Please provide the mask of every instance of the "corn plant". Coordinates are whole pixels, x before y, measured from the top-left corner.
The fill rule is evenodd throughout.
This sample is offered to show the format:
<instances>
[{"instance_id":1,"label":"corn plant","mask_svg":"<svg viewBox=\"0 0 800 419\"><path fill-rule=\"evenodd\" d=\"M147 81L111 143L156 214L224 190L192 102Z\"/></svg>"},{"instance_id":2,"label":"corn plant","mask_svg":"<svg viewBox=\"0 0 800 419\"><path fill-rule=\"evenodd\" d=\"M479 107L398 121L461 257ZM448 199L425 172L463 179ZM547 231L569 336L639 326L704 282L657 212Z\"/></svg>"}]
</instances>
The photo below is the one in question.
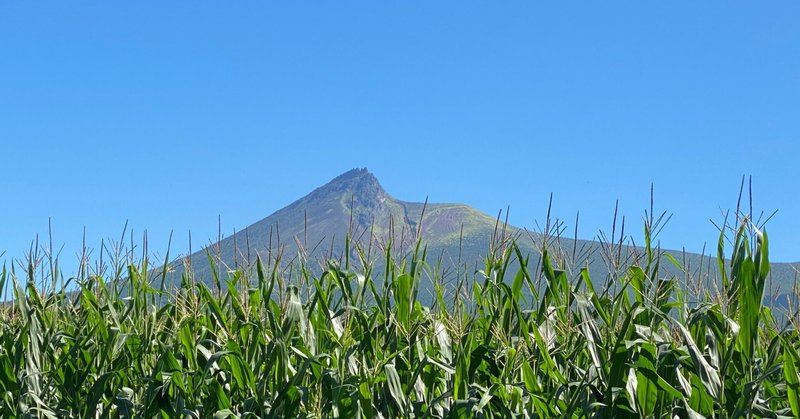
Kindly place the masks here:
<instances>
[{"instance_id":1,"label":"corn plant","mask_svg":"<svg viewBox=\"0 0 800 419\"><path fill-rule=\"evenodd\" d=\"M4 268L0 274L0 289L11 283L14 296L0 308L0 417L226 418L295 417L339 418L644 417L720 418L800 416L800 337L788 318L782 327L770 309L762 305L769 268L767 234L744 219L732 230L722 228L718 249L719 273L724 295L690 295L677 278L665 275L661 263L680 264L651 245L654 222L645 222L644 256L600 287L587 268L567 269L546 245L538 255L525 255L513 241L498 241L474 277L464 274L453 287L429 261L426 246L419 240L408 255L395 255L389 242L379 270L358 245L347 242L347 257L315 267L303 260L289 269L279 257L257 262L252 274L244 268L220 276L215 266L209 285L187 273L175 289L162 281L170 266L152 267L147 260L120 262L112 269L78 277L76 287L41 286L47 278L54 284L60 279L56 270L44 274L37 258L30 259L23 274ZM732 253L725 254L726 239L731 238Z\"/></svg>"}]
</instances>

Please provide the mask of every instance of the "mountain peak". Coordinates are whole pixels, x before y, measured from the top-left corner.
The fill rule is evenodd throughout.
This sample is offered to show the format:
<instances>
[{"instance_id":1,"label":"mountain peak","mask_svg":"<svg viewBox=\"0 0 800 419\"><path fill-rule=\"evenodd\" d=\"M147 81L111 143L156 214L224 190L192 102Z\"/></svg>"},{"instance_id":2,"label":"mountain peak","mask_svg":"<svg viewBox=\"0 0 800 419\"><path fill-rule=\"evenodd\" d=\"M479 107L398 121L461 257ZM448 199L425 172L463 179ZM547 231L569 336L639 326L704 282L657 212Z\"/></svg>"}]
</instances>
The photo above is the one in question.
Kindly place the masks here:
<instances>
[{"instance_id":1,"label":"mountain peak","mask_svg":"<svg viewBox=\"0 0 800 419\"><path fill-rule=\"evenodd\" d=\"M354 168L338 176L326 184L316 190L315 192L322 192L338 194L350 194L365 198L384 198L388 196L376 177L365 168Z\"/></svg>"},{"instance_id":2,"label":"mountain peak","mask_svg":"<svg viewBox=\"0 0 800 419\"><path fill-rule=\"evenodd\" d=\"M373 174L365 167L363 168L354 168L348 171L343 173L332 180L330 183L341 181L344 181L352 179L356 179L364 177L369 177L377 180Z\"/></svg>"},{"instance_id":3,"label":"mountain peak","mask_svg":"<svg viewBox=\"0 0 800 419\"><path fill-rule=\"evenodd\" d=\"M338 176L337 177L337 178L342 177L353 177L366 174L368 175L372 175L366 167L361 167L363 168L354 168L347 171Z\"/></svg>"}]
</instances>

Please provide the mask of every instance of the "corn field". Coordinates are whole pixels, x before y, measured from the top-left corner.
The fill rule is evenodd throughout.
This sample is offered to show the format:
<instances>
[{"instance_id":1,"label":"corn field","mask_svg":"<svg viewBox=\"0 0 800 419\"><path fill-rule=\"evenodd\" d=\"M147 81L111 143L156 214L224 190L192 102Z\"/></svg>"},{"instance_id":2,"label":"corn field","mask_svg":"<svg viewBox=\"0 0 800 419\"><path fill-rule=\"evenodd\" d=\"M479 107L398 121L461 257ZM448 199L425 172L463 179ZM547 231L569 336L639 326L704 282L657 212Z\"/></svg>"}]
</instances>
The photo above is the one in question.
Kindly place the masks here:
<instances>
[{"instance_id":1,"label":"corn field","mask_svg":"<svg viewBox=\"0 0 800 419\"><path fill-rule=\"evenodd\" d=\"M389 245L379 266L368 261L356 245L346 253L362 256L329 261L316 270L301 262L289 275L279 258L257 263L253 271L231 270L204 283L186 275L177 287L163 282L167 267L150 266L146 257L134 263L117 263L103 275L82 273L69 287L58 280L58 268L30 257L27 269L3 268L0 289L12 290L0 311L0 417L220 418L303 417L323 418L622 417L697 418L800 417L800 338L792 315L778 315L762 303L770 269L767 236L745 218L720 233L718 251L720 292L690 295L679 278L662 275L662 264L678 264L652 247L649 225L641 264L629 266L607 281L592 280L587 269L564 270L549 248L530 258L509 241L490 249L481 270L447 283L437 266L430 263L422 240L404 257L395 257Z\"/></svg>"}]
</instances>

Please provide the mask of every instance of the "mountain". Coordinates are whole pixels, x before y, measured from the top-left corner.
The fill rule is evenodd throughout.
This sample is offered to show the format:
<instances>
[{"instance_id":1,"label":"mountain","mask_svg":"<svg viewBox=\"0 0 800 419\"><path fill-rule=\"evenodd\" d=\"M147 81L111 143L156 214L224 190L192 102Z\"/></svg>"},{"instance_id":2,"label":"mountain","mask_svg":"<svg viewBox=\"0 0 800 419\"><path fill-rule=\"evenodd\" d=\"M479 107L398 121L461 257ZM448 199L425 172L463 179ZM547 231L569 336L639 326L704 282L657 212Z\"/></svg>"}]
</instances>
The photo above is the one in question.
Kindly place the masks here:
<instances>
[{"instance_id":1,"label":"mountain","mask_svg":"<svg viewBox=\"0 0 800 419\"><path fill-rule=\"evenodd\" d=\"M183 263L175 263L170 281L179 281L185 265L190 266L197 280L210 281L209 254L221 271L232 269L252 269L258 255L265 264L272 264L280 257L282 265L290 266L302 257L310 268L318 267L331 258L340 258L346 251L344 245L347 237L377 264L382 262L386 246L390 243L395 254L403 255L410 251L418 235L427 247L429 264L440 261L445 271L458 267L462 272L483 269L483 263L492 243L513 238L524 255L530 255L531 265L538 263L543 242L547 239L549 252L564 268L576 270L587 265L595 281L601 281L608 276L609 266L625 266L635 263L642 263L643 249L630 246L617 246L593 241L546 237L512 226L505 226L496 219L466 205L405 202L394 198L385 191L375 176L364 168L348 171L287 206L220 241L183 259ZM680 278L687 277L687 272L705 279L705 286L716 281L716 261L707 256L676 251L666 251L685 265L683 272L665 261L662 265ZM774 291L791 289L799 264L775 263L772 267L773 284L779 285ZM356 255L351 246L351 256L355 259Z\"/></svg>"},{"instance_id":2,"label":"mountain","mask_svg":"<svg viewBox=\"0 0 800 419\"><path fill-rule=\"evenodd\" d=\"M228 267L235 268L253 265L257 254L264 261L273 261L280 254L284 264L300 256L310 261L319 261L343 255L346 236L375 253L392 238L394 248L400 251L408 249L419 234L432 249L454 249L457 258L460 238L465 238L463 249L483 242L482 253L486 252L490 238L497 224L495 219L464 204L428 204L401 201L390 196L383 188L375 176L365 168L350 170L287 206L203 250L193 253L189 258L196 277L207 279L209 272L208 253ZM184 271L177 265L172 275L174 280Z\"/></svg>"}]
</instances>

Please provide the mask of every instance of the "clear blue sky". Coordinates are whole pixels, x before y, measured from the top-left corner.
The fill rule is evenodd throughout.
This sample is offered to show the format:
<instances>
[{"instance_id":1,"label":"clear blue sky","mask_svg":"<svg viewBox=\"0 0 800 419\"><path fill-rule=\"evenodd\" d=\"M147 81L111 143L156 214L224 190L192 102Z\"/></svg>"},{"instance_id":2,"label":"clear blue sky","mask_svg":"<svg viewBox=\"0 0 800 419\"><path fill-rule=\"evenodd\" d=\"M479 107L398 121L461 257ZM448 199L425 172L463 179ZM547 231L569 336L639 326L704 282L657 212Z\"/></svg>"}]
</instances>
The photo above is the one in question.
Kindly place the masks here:
<instances>
[{"instance_id":1,"label":"clear blue sky","mask_svg":"<svg viewBox=\"0 0 800 419\"><path fill-rule=\"evenodd\" d=\"M216 236L218 215L226 235L273 212L348 169L367 166L394 197L410 201L464 202L492 214L510 205L512 224L533 228L544 219L549 193L554 193L553 213L572 227L576 211L581 212L580 237L593 238L600 229L609 230L616 200L634 237L641 237L643 211L649 206L649 184L655 183L657 208L675 214L660 238L664 247L700 251L705 243L715 243L717 232L709 220L721 220L721 211L734 207L742 175L753 175L756 210L779 211L769 224L773 261L800 261L800 196L798 192L800 144L800 4L796 2L442 2L61 2L0 2L0 141L2 145L0 247L5 259L22 257L36 234L46 234L49 217L66 266L75 260L85 226L88 245L97 248L102 238L117 237L126 221L137 235L147 228L152 249L163 254L170 231L175 232L172 254L185 252L190 229L196 246Z\"/></svg>"}]
</instances>

